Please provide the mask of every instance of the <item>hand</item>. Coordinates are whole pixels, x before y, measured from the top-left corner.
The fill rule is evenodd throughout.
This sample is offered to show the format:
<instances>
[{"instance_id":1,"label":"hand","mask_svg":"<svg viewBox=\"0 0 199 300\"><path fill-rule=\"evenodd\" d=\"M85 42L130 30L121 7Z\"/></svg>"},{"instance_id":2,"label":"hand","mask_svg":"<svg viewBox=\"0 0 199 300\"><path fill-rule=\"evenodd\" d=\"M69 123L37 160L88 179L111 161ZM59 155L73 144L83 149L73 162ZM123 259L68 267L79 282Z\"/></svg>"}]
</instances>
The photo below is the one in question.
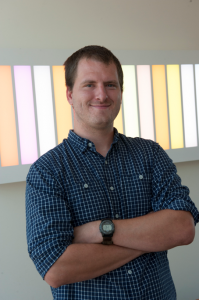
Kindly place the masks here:
<instances>
[{"instance_id":1,"label":"hand","mask_svg":"<svg viewBox=\"0 0 199 300\"><path fill-rule=\"evenodd\" d=\"M102 242L102 236L99 230L99 226L101 222L100 219L99 221L95 221L87 223L83 225L75 227L74 230L74 238L72 243L75 244L75 243L92 244L98 244Z\"/></svg>"}]
</instances>

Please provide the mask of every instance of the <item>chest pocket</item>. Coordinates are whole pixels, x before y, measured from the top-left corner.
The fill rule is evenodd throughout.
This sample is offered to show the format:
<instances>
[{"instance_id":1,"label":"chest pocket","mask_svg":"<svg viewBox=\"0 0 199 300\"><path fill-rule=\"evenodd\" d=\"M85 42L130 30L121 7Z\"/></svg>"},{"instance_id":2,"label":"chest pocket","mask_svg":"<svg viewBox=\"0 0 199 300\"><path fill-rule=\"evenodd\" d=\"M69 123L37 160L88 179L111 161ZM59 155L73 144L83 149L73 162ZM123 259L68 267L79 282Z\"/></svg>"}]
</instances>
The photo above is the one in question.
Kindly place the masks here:
<instances>
[{"instance_id":1,"label":"chest pocket","mask_svg":"<svg viewBox=\"0 0 199 300\"><path fill-rule=\"evenodd\" d=\"M79 226L84 224L90 222L97 220L102 220L100 219L105 218L110 215L110 209L106 193L101 183L96 181L89 181L85 181L87 182L79 181L74 182L66 187L67 191L67 197L68 203L72 217L73 226Z\"/></svg>"},{"instance_id":2,"label":"chest pocket","mask_svg":"<svg viewBox=\"0 0 199 300\"><path fill-rule=\"evenodd\" d=\"M121 191L123 204L126 208L126 218L131 218L141 216L146 214L152 211L152 205L151 200L152 196L151 181L151 174L148 174L144 173L138 174L124 173L121 178L120 184L121 186Z\"/></svg>"}]
</instances>

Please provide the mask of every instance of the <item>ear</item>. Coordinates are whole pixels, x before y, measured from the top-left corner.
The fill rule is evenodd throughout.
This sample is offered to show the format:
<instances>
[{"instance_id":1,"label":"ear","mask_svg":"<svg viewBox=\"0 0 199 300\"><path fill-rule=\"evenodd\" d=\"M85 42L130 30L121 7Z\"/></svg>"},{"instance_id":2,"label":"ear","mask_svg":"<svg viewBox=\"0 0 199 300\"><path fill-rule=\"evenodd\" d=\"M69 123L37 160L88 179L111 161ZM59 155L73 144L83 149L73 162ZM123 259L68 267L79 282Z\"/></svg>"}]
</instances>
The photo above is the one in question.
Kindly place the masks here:
<instances>
[{"instance_id":1,"label":"ear","mask_svg":"<svg viewBox=\"0 0 199 300\"><path fill-rule=\"evenodd\" d=\"M69 103L69 104L73 106L72 92L72 90L68 87L67 86L66 92L66 96Z\"/></svg>"}]
</instances>

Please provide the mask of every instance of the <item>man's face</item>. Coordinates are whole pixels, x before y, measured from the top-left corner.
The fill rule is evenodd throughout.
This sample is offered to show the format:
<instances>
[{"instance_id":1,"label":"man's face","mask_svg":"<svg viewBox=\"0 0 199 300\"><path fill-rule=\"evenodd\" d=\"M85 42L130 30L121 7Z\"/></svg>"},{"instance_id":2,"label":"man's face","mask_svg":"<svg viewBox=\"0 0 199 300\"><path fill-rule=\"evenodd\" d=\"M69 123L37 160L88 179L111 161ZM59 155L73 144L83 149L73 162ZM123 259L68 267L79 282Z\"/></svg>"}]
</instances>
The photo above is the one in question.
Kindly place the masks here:
<instances>
[{"instance_id":1,"label":"man's face","mask_svg":"<svg viewBox=\"0 0 199 300\"><path fill-rule=\"evenodd\" d=\"M107 65L101 62L96 61L91 59L80 59L77 70L77 74L74 85L72 91L67 89L67 97L70 104L73 105L75 113L75 127L81 126L81 129L99 129L112 128L114 120L119 112L122 99L122 95L119 83L118 75L116 67L114 63Z\"/></svg>"}]
</instances>

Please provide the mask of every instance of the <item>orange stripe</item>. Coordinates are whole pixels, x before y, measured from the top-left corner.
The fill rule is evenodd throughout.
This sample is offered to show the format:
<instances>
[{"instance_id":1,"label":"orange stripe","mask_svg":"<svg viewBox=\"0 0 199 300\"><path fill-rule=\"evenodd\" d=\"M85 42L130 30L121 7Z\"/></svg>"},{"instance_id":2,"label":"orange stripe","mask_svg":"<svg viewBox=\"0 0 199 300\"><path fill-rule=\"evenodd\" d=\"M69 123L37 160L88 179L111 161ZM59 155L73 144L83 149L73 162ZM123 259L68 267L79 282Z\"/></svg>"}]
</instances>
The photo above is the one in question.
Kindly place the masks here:
<instances>
[{"instance_id":1,"label":"orange stripe","mask_svg":"<svg viewBox=\"0 0 199 300\"><path fill-rule=\"evenodd\" d=\"M156 138L156 142L158 142L163 148L164 150L169 149L169 139L168 118L167 102L166 89L165 67L164 65L163 65L153 65L152 68L153 86L154 102L155 118Z\"/></svg>"},{"instance_id":2,"label":"orange stripe","mask_svg":"<svg viewBox=\"0 0 199 300\"><path fill-rule=\"evenodd\" d=\"M19 165L18 156L17 140L16 131L16 127L14 107L13 90L12 86L11 67L9 66L0 66L0 136L1 158L1 164L3 167L8 166Z\"/></svg>"},{"instance_id":3,"label":"orange stripe","mask_svg":"<svg viewBox=\"0 0 199 300\"><path fill-rule=\"evenodd\" d=\"M72 120L71 107L67 100L66 95L65 77L64 74L64 66L54 66L52 67L53 73L54 93L55 100L56 118L57 126L58 144L62 142L64 138L68 137L69 130L72 129Z\"/></svg>"}]
</instances>

